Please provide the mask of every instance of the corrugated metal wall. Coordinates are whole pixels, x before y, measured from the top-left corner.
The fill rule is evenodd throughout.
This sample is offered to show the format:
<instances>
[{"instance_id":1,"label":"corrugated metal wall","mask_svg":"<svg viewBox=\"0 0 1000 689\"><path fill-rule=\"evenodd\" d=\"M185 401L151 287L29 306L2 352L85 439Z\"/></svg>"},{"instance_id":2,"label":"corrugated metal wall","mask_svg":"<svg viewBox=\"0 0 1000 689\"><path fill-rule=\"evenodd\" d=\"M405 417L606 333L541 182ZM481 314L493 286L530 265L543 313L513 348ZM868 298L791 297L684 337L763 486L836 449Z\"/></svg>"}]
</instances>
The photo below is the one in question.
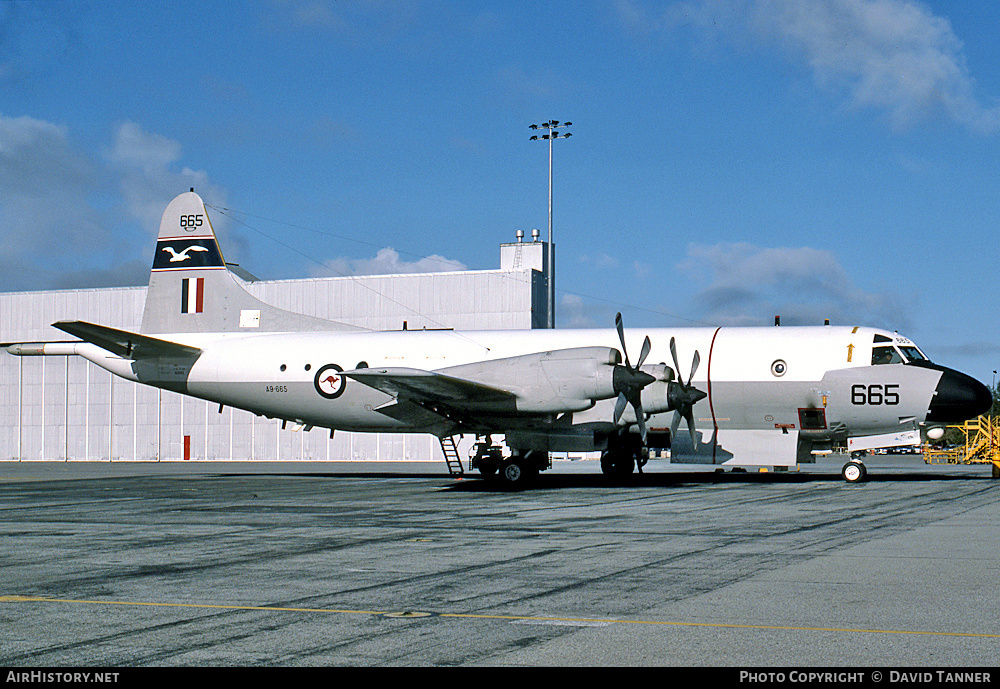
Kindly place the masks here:
<instances>
[{"instance_id":1,"label":"corrugated metal wall","mask_svg":"<svg viewBox=\"0 0 1000 689\"><path fill-rule=\"evenodd\" d=\"M187 442L191 459L242 460L354 459L359 460L444 460L436 437L424 435L334 433L318 428L308 432L280 428L282 424L226 407L220 413L217 405L120 379L79 357L15 357L0 351L0 459L47 460L130 460L183 459ZM254 282L246 288L263 301L291 310L378 330L399 330L405 320L409 329L448 327L459 329L522 329L545 326L544 275L528 267L520 270L463 272ZM84 320L138 332L147 288L134 287L0 294L0 341L17 342L73 339L49 324L59 320ZM467 437L459 449L464 460L474 439Z\"/></svg>"},{"instance_id":2,"label":"corrugated metal wall","mask_svg":"<svg viewBox=\"0 0 1000 689\"><path fill-rule=\"evenodd\" d=\"M538 311L545 317L544 275L534 270L501 271L500 270L305 280L270 281L247 284L247 290L263 301L281 308L376 330L400 330L405 320L409 329L450 327L459 330L484 329L524 329L544 326L544 321L537 322Z\"/></svg>"}]
</instances>

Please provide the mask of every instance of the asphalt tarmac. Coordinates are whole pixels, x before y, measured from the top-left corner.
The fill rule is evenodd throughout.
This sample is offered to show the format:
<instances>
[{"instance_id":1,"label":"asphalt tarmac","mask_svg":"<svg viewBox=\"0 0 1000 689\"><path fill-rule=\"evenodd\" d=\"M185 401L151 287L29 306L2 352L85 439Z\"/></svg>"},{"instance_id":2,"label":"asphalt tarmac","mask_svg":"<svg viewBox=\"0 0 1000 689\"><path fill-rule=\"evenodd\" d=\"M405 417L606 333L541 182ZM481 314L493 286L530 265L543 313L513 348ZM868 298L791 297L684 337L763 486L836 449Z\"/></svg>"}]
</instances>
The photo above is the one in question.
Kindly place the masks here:
<instances>
[{"instance_id":1,"label":"asphalt tarmac","mask_svg":"<svg viewBox=\"0 0 1000 689\"><path fill-rule=\"evenodd\" d=\"M601 476L596 462L556 462L532 490L506 493L477 478L454 479L440 466L409 463L165 463L1 462L0 469L0 663L5 667L283 666L540 666L837 667L849 669L994 666L1000 646L1000 609L994 589L1000 578L1000 481L990 479L990 466L927 466L918 458L872 458L868 482L848 485L838 474L844 458L833 457L795 472L724 474L652 461L643 475L612 483Z\"/></svg>"}]
</instances>

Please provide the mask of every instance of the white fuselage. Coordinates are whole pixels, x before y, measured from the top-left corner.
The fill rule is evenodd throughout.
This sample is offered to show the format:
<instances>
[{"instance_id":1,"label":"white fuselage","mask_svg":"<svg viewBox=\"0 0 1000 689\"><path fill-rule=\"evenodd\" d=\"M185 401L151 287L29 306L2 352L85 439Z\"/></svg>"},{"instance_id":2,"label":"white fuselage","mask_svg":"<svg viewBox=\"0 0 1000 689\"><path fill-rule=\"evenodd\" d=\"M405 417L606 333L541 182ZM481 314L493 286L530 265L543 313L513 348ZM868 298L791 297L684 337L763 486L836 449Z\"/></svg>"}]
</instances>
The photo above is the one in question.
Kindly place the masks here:
<instances>
[{"instance_id":1,"label":"white fuselage","mask_svg":"<svg viewBox=\"0 0 1000 689\"><path fill-rule=\"evenodd\" d=\"M638 353L643 336L649 336L652 347L646 364L662 362L674 367L669 349L670 338L676 338L680 378L687 380L696 349L702 359L691 383L707 395L693 407L697 428L707 434L716 430L803 430L822 437L834 433L869 435L916 427L926 416L940 373L934 370L904 366L871 366L873 328L819 327L637 329L625 333L630 355ZM609 329L580 330L331 332L254 334L168 334L157 337L201 348L203 352L184 377L187 394L268 416L316 426L361 431L434 432L423 424L418 426L382 413L378 408L392 401L392 396L353 380L344 380L342 392L333 400L319 394L315 372L334 363L341 370L388 367L437 371L454 366L550 350L597 346L620 349L617 331ZM95 348L95 363L141 383L162 384L154 376ZM596 400L592 408L573 414L572 423L611 420L614 399ZM669 427L673 412L653 414L647 422L652 431Z\"/></svg>"}]
</instances>

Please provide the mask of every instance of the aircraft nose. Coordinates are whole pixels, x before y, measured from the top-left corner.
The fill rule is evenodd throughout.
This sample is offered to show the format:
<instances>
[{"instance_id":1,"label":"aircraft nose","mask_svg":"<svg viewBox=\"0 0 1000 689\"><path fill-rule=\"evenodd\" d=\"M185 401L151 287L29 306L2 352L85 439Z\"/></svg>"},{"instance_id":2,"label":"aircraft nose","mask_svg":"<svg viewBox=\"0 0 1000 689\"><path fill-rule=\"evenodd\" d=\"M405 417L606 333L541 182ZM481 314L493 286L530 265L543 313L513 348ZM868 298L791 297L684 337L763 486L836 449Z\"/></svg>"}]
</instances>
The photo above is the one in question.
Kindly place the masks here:
<instances>
[{"instance_id":1,"label":"aircraft nose","mask_svg":"<svg viewBox=\"0 0 1000 689\"><path fill-rule=\"evenodd\" d=\"M964 421L985 413L992 407L992 394L986 386L970 376L954 370L942 367L942 374L931 402L926 420L945 423L954 423Z\"/></svg>"}]
</instances>

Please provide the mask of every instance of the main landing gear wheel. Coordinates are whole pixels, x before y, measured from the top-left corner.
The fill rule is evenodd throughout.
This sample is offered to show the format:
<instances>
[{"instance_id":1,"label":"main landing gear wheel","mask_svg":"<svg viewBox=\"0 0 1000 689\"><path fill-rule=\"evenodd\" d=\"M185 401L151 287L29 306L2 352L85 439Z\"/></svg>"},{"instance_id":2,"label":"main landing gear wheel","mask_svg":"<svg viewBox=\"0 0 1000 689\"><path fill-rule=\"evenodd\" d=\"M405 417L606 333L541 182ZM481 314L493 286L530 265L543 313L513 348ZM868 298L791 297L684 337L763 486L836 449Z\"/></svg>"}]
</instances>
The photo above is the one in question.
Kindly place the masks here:
<instances>
[{"instance_id":1,"label":"main landing gear wheel","mask_svg":"<svg viewBox=\"0 0 1000 689\"><path fill-rule=\"evenodd\" d=\"M509 490L520 490L530 484L537 475L538 471L535 463L530 456L515 455L505 460L500 464L498 477L502 485Z\"/></svg>"},{"instance_id":2,"label":"main landing gear wheel","mask_svg":"<svg viewBox=\"0 0 1000 689\"><path fill-rule=\"evenodd\" d=\"M635 468L635 460L632 454L622 451L604 451L601 457L601 464L602 472L608 476L627 476L632 474Z\"/></svg>"},{"instance_id":3,"label":"main landing gear wheel","mask_svg":"<svg viewBox=\"0 0 1000 689\"><path fill-rule=\"evenodd\" d=\"M842 475L844 479L850 483L855 483L863 481L866 478L867 470L864 464L855 461L847 462L842 469Z\"/></svg>"}]
</instances>

